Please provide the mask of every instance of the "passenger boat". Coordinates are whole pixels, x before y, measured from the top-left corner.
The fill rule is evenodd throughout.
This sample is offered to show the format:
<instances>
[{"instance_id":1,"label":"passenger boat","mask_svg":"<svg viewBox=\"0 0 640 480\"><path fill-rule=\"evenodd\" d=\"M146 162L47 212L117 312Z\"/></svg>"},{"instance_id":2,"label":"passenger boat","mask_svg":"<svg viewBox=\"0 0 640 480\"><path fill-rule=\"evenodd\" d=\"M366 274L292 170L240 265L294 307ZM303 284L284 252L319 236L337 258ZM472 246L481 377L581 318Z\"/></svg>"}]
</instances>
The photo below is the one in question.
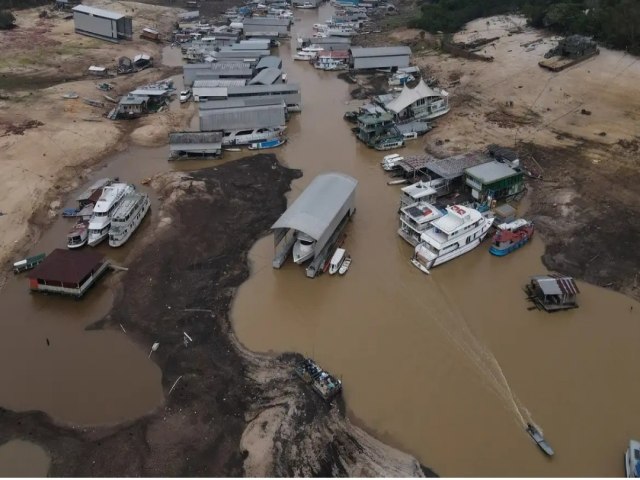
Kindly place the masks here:
<instances>
[{"instance_id":1,"label":"passenger boat","mask_svg":"<svg viewBox=\"0 0 640 480\"><path fill-rule=\"evenodd\" d=\"M391 150L394 149L404 147L404 138L400 137L401 138L394 138L384 139L378 142L374 146L374 148L379 151Z\"/></svg>"},{"instance_id":2,"label":"passenger boat","mask_svg":"<svg viewBox=\"0 0 640 480\"><path fill-rule=\"evenodd\" d=\"M636 478L640 477L640 442L635 440L631 439L629 443L629 447L625 453L625 470L627 478Z\"/></svg>"},{"instance_id":3,"label":"passenger boat","mask_svg":"<svg viewBox=\"0 0 640 480\"><path fill-rule=\"evenodd\" d=\"M222 143L223 147L227 147L241 145L246 145L271 139L285 132L286 126L282 126L280 127L258 128L254 129L229 131L225 132L223 136Z\"/></svg>"},{"instance_id":4,"label":"passenger boat","mask_svg":"<svg viewBox=\"0 0 640 480\"><path fill-rule=\"evenodd\" d=\"M351 256L347 255L339 269L338 273L341 275L345 275L348 270L352 261Z\"/></svg>"},{"instance_id":5,"label":"passenger boat","mask_svg":"<svg viewBox=\"0 0 640 480\"><path fill-rule=\"evenodd\" d=\"M150 200L148 195L144 193L132 193L125 196L115 211L113 215L109 232L109 245L112 247L118 247L124 244L138 227L147 213L150 207Z\"/></svg>"},{"instance_id":6,"label":"passenger boat","mask_svg":"<svg viewBox=\"0 0 640 480\"><path fill-rule=\"evenodd\" d=\"M538 446L546 455L550 456L554 456L554 451L546 441L543 436L541 432L533 425L531 423L527 423L526 431L532 438Z\"/></svg>"},{"instance_id":7,"label":"passenger boat","mask_svg":"<svg viewBox=\"0 0 640 480\"><path fill-rule=\"evenodd\" d=\"M334 254L331 259L329 267L329 275L333 275L338 272L345 258L346 250L341 248L337 248Z\"/></svg>"},{"instance_id":8,"label":"passenger boat","mask_svg":"<svg viewBox=\"0 0 640 480\"><path fill-rule=\"evenodd\" d=\"M89 225L89 221L85 220L80 220L82 221L77 222L67 235L67 248L72 249L78 248L83 246L87 243L88 237Z\"/></svg>"},{"instance_id":9,"label":"passenger boat","mask_svg":"<svg viewBox=\"0 0 640 480\"><path fill-rule=\"evenodd\" d=\"M411 205L400 208L400 226L397 233L410 244L414 247L420 243L422 234L430 228L433 221L443 216L442 212L432 204L424 201L420 201Z\"/></svg>"},{"instance_id":10,"label":"passenger boat","mask_svg":"<svg viewBox=\"0 0 640 480\"><path fill-rule=\"evenodd\" d=\"M519 248L528 242L534 234L534 227L533 223L524 219L518 219L509 223L503 223L497 226L498 230L494 236L492 242L493 242L489 250L492 255L499 256L504 256Z\"/></svg>"},{"instance_id":11,"label":"passenger boat","mask_svg":"<svg viewBox=\"0 0 640 480\"><path fill-rule=\"evenodd\" d=\"M135 186L123 183L115 183L104 188L102 194L94 207L93 213L90 219L89 228L88 245L95 246L108 236L112 217L115 210L124 196L135 192Z\"/></svg>"},{"instance_id":12,"label":"passenger boat","mask_svg":"<svg viewBox=\"0 0 640 480\"><path fill-rule=\"evenodd\" d=\"M296 233L297 238L295 243L293 247L293 259L296 264L301 264L312 257L314 255L315 239L301 232Z\"/></svg>"},{"instance_id":13,"label":"passenger boat","mask_svg":"<svg viewBox=\"0 0 640 480\"><path fill-rule=\"evenodd\" d=\"M256 143L252 143L248 148L250 150L258 150L274 148L278 147L282 145L287 141L286 137L279 138L268 140Z\"/></svg>"},{"instance_id":14,"label":"passenger boat","mask_svg":"<svg viewBox=\"0 0 640 480\"><path fill-rule=\"evenodd\" d=\"M357 33L353 28L347 27L329 27L325 32L327 36L350 37Z\"/></svg>"},{"instance_id":15,"label":"passenger boat","mask_svg":"<svg viewBox=\"0 0 640 480\"><path fill-rule=\"evenodd\" d=\"M433 221L430 228L420 236L421 242L416 246L414 255L411 261L418 268L425 273L429 274L429 269L444 263L472 250L478 246L487 234L493 222L493 217L489 216L485 217L478 211L469 207L457 205L447 207L447 214Z\"/></svg>"},{"instance_id":16,"label":"passenger boat","mask_svg":"<svg viewBox=\"0 0 640 480\"><path fill-rule=\"evenodd\" d=\"M300 51L293 55L293 59L295 60L302 61L310 61L316 58L317 54L316 52Z\"/></svg>"}]
</instances>

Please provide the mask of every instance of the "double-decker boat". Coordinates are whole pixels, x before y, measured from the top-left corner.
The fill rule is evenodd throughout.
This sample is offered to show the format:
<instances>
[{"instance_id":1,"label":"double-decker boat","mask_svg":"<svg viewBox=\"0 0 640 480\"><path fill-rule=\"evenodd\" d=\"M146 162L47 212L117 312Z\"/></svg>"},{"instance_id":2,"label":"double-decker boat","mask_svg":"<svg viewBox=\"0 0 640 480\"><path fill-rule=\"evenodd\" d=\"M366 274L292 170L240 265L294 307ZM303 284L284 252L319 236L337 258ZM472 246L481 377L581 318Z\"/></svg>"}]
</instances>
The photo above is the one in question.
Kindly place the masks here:
<instances>
[{"instance_id":1,"label":"double-decker boat","mask_svg":"<svg viewBox=\"0 0 640 480\"><path fill-rule=\"evenodd\" d=\"M150 200L148 195L144 193L131 193L124 197L114 213L109 232L109 245L112 247L118 247L124 244L138 227L147 213L150 207Z\"/></svg>"}]
</instances>

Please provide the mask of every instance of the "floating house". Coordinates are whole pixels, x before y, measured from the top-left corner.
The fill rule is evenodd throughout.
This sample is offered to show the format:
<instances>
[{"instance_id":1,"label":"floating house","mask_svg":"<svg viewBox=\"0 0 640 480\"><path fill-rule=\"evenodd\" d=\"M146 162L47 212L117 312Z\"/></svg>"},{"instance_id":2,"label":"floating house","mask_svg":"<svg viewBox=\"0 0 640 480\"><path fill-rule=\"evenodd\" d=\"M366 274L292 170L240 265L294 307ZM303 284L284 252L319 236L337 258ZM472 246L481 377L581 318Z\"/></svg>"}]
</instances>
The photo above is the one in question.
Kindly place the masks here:
<instances>
[{"instance_id":1,"label":"floating house","mask_svg":"<svg viewBox=\"0 0 640 480\"><path fill-rule=\"evenodd\" d=\"M119 13L83 5L78 5L72 9L74 18L75 32L81 34L113 42L117 43L122 39L131 40L133 32L132 18Z\"/></svg>"},{"instance_id":2,"label":"floating house","mask_svg":"<svg viewBox=\"0 0 640 480\"><path fill-rule=\"evenodd\" d=\"M276 127L283 127L286 122L286 106L281 100L279 104L271 105L237 106L229 105L222 108L200 109L199 116L200 129L202 132L219 131L233 131L249 129Z\"/></svg>"},{"instance_id":3,"label":"floating house","mask_svg":"<svg viewBox=\"0 0 640 480\"><path fill-rule=\"evenodd\" d=\"M548 312L570 309L578 307L576 297L579 292L579 290L573 278L556 274L532 276L530 282L524 287L528 297L539 309L543 309Z\"/></svg>"},{"instance_id":4,"label":"floating house","mask_svg":"<svg viewBox=\"0 0 640 480\"><path fill-rule=\"evenodd\" d=\"M37 292L52 293L82 297L89 288L96 282L110 265L103 255L93 250L72 251L64 249L56 249L39 265L27 275L31 291Z\"/></svg>"},{"instance_id":5,"label":"floating house","mask_svg":"<svg viewBox=\"0 0 640 480\"><path fill-rule=\"evenodd\" d=\"M273 225L275 254L273 262L273 268L280 268L284 263L293 249L295 262L295 247L301 241L305 242L305 260L311 260L305 272L308 277L313 278L321 271L341 233L355 211L355 191L358 181L347 175L335 172L329 172L317 176Z\"/></svg>"},{"instance_id":6,"label":"floating house","mask_svg":"<svg viewBox=\"0 0 640 480\"><path fill-rule=\"evenodd\" d=\"M397 128L392 114L386 112L375 114L365 114L357 117L357 126L355 129L356 137L370 147L374 148L382 142L386 140L402 140L403 136Z\"/></svg>"},{"instance_id":7,"label":"floating house","mask_svg":"<svg viewBox=\"0 0 640 480\"><path fill-rule=\"evenodd\" d=\"M222 151L222 138L223 134L220 130L219 132L174 132L169 134L170 154L172 159L184 156L219 156Z\"/></svg>"},{"instance_id":8,"label":"floating house","mask_svg":"<svg viewBox=\"0 0 640 480\"><path fill-rule=\"evenodd\" d=\"M406 84L399 95L391 100L387 101L384 106L389 111L393 113L396 121L400 122L412 120L431 120L448 113L450 109L448 100L449 96L446 91L431 88L421 79L416 87L410 89Z\"/></svg>"},{"instance_id":9,"label":"floating house","mask_svg":"<svg viewBox=\"0 0 640 480\"><path fill-rule=\"evenodd\" d=\"M396 47L353 47L349 50L351 58L351 67L355 70L363 70L408 67L410 62L411 50L409 46L398 46Z\"/></svg>"},{"instance_id":10,"label":"floating house","mask_svg":"<svg viewBox=\"0 0 640 480\"><path fill-rule=\"evenodd\" d=\"M471 188L471 193L474 199L482 203L494 200L502 200L520 194L524 189L524 176L522 171L513 168L506 164L496 160L465 169L465 184Z\"/></svg>"},{"instance_id":11,"label":"floating house","mask_svg":"<svg viewBox=\"0 0 640 480\"><path fill-rule=\"evenodd\" d=\"M147 113L149 109L148 102L149 104L149 97L140 95L135 96L131 95L128 95L121 98L119 102L110 115L110 118L117 119L132 119L137 118Z\"/></svg>"},{"instance_id":12,"label":"floating house","mask_svg":"<svg viewBox=\"0 0 640 480\"><path fill-rule=\"evenodd\" d=\"M251 17L249 18L245 18L242 22L242 29L246 37L253 37L257 36L266 37L285 37L289 35L291 24L291 19L285 18L287 19L271 17Z\"/></svg>"},{"instance_id":13,"label":"floating house","mask_svg":"<svg viewBox=\"0 0 640 480\"><path fill-rule=\"evenodd\" d=\"M253 75L253 70L250 64L240 61L238 62L204 63L194 64L188 64L183 66L183 78L185 87L191 87L196 79L231 79L235 78L244 79L250 79Z\"/></svg>"}]
</instances>

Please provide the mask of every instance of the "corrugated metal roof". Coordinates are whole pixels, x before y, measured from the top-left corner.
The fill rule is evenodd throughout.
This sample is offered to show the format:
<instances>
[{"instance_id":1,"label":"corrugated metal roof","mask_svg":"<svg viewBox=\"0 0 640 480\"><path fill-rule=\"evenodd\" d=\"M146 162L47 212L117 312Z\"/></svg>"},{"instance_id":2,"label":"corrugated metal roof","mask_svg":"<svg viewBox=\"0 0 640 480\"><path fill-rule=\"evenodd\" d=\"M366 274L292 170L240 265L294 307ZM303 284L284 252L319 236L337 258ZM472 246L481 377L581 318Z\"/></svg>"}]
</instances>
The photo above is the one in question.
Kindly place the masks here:
<instances>
[{"instance_id":1,"label":"corrugated metal roof","mask_svg":"<svg viewBox=\"0 0 640 480\"><path fill-rule=\"evenodd\" d=\"M193 84L193 88L212 88L221 87L238 86L242 86L246 85L246 79L203 79L198 76L197 77Z\"/></svg>"},{"instance_id":2,"label":"corrugated metal roof","mask_svg":"<svg viewBox=\"0 0 640 480\"><path fill-rule=\"evenodd\" d=\"M236 95L240 96L244 94L248 95L255 94L266 94L287 92L291 90L296 90L299 94L300 88L298 84L275 84L271 85L249 85L241 87L229 87L228 92L229 96Z\"/></svg>"},{"instance_id":3,"label":"corrugated metal roof","mask_svg":"<svg viewBox=\"0 0 640 480\"><path fill-rule=\"evenodd\" d=\"M288 19L283 19L272 17L251 17L243 19L243 25L248 25L271 26L289 26L292 20Z\"/></svg>"},{"instance_id":4,"label":"corrugated metal roof","mask_svg":"<svg viewBox=\"0 0 640 480\"><path fill-rule=\"evenodd\" d=\"M358 183L355 179L345 174L334 172L329 172L317 176L276 222L272 225L271 229L294 229L304 233L318 241L323 235L338 212L353 193Z\"/></svg>"},{"instance_id":5,"label":"corrugated metal roof","mask_svg":"<svg viewBox=\"0 0 640 480\"><path fill-rule=\"evenodd\" d=\"M247 64L244 62L222 62L218 63L211 63L191 64L187 64L183 66L183 71L194 70L205 70L216 71L239 70L243 70L247 69Z\"/></svg>"},{"instance_id":6,"label":"corrugated metal roof","mask_svg":"<svg viewBox=\"0 0 640 480\"><path fill-rule=\"evenodd\" d=\"M173 144L188 144L211 143L218 143L222 141L223 134L221 132L174 132L169 134L169 141Z\"/></svg>"},{"instance_id":7,"label":"corrugated metal roof","mask_svg":"<svg viewBox=\"0 0 640 480\"><path fill-rule=\"evenodd\" d=\"M86 250L78 251L62 249L55 249L52 253L47 256L44 261L33 270L26 276L31 279L37 279L49 282L61 282L71 284L79 283L93 271L97 269L104 261L103 255L94 250Z\"/></svg>"},{"instance_id":8,"label":"corrugated metal roof","mask_svg":"<svg viewBox=\"0 0 640 480\"><path fill-rule=\"evenodd\" d=\"M492 161L492 158L481 152L470 152L472 153L463 154L441 159L434 160L428 163L426 166L430 171L445 179L452 179L461 176L465 170L471 167Z\"/></svg>"},{"instance_id":9,"label":"corrugated metal roof","mask_svg":"<svg viewBox=\"0 0 640 480\"><path fill-rule=\"evenodd\" d=\"M200 130L207 131L225 130L226 131L255 128L261 128L281 126L285 125L285 108L280 105L268 105L266 106L256 106L237 108L214 109L202 110L199 112L200 118Z\"/></svg>"},{"instance_id":10,"label":"corrugated metal roof","mask_svg":"<svg viewBox=\"0 0 640 480\"><path fill-rule=\"evenodd\" d=\"M227 46L219 48L220 50L211 53L214 58L236 58L234 59L254 58L258 59L259 58L270 55L270 50L234 50Z\"/></svg>"},{"instance_id":11,"label":"corrugated metal roof","mask_svg":"<svg viewBox=\"0 0 640 480\"><path fill-rule=\"evenodd\" d=\"M579 293L579 290L573 278L559 275L555 275L541 275L532 278L539 286L544 295L561 295L565 294L572 295Z\"/></svg>"},{"instance_id":12,"label":"corrugated metal roof","mask_svg":"<svg viewBox=\"0 0 640 480\"><path fill-rule=\"evenodd\" d=\"M204 153L215 153L219 152L222 148L222 142L217 142L215 143L210 143L188 144L190 143L181 144L175 143L170 145L170 151L177 152Z\"/></svg>"},{"instance_id":13,"label":"corrugated metal roof","mask_svg":"<svg viewBox=\"0 0 640 480\"><path fill-rule=\"evenodd\" d=\"M193 95L197 97L208 97L227 98L227 87L193 87Z\"/></svg>"},{"instance_id":14,"label":"corrugated metal roof","mask_svg":"<svg viewBox=\"0 0 640 480\"><path fill-rule=\"evenodd\" d=\"M407 46L396 46L394 47L353 47L350 49L351 55L355 58L375 57L386 56L394 56L411 55L411 49Z\"/></svg>"},{"instance_id":15,"label":"corrugated metal roof","mask_svg":"<svg viewBox=\"0 0 640 480\"><path fill-rule=\"evenodd\" d=\"M233 50L270 50L270 40L243 40L238 43L232 44L228 47Z\"/></svg>"},{"instance_id":16,"label":"corrugated metal roof","mask_svg":"<svg viewBox=\"0 0 640 480\"><path fill-rule=\"evenodd\" d=\"M327 36L329 37L315 38L304 39L311 43L319 45L330 44L334 44L351 45L351 38L346 37Z\"/></svg>"},{"instance_id":17,"label":"corrugated metal roof","mask_svg":"<svg viewBox=\"0 0 640 480\"><path fill-rule=\"evenodd\" d=\"M495 161L493 161L482 164L466 169L465 173L479 180L482 184L487 185L518 174L518 172L509 166L503 163Z\"/></svg>"},{"instance_id":18,"label":"corrugated metal roof","mask_svg":"<svg viewBox=\"0 0 640 480\"><path fill-rule=\"evenodd\" d=\"M267 68L260 71L254 78L249 81L249 85L254 85L258 84L265 85L272 85L281 78L282 72L279 68Z\"/></svg>"},{"instance_id":19,"label":"corrugated metal roof","mask_svg":"<svg viewBox=\"0 0 640 480\"><path fill-rule=\"evenodd\" d=\"M127 96L123 98L119 101L120 104L127 105L140 105L148 101L150 97L141 95L139 96Z\"/></svg>"},{"instance_id":20,"label":"corrugated metal roof","mask_svg":"<svg viewBox=\"0 0 640 480\"><path fill-rule=\"evenodd\" d=\"M170 93L166 90L162 89L151 89L153 88L144 89L140 88L142 89L137 89L129 93L129 95L138 96L162 96L167 95Z\"/></svg>"},{"instance_id":21,"label":"corrugated metal roof","mask_svg":"<svg viewBox=\"0 0 640 480\"><path fill-rule=\"evenodd\" d=\"M277 105L284 107L286 106L284 100L279 96L271 96L269 97L249 97L235 98L223 100L212 100L200 103L199 106L200 110L210 110L230 108L237 108L254 106Z\"/></svg>"},{"instance_id":22,"label":"corrugated metal roof","mask_svg":"<svg viewBox=\"0 0 640 480\"><path fill-rule=\"evenodd\" d=\"M268 68L282 68L282 60L276 56L271 55L267 56L261 58L256 67L257 70Z\"/></svg>"},{"instance_id":23,"label":"corrugated metal roof","mask_svg":"<svg viewBox=\"0 0 640 480\"><path fill-rule=\"evenodd\" d=\"M115 12L93 7L82 5L78 5L72 9L73 11L90 15L116 20L118 20L125 17L125 15Z\"/></svg>"}]
</instances>

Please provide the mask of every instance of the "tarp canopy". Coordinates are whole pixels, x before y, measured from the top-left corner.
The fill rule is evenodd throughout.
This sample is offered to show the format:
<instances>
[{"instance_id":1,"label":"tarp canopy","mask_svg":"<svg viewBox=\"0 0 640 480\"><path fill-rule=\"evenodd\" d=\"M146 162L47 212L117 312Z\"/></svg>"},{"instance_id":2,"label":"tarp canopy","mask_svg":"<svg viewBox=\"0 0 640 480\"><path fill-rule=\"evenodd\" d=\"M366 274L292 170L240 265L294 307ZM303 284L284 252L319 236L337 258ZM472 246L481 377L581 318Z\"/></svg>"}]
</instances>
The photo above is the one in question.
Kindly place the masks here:
<instances>
[{"instance_id":1,"label":"tarp canopy","mask_svg":"<svg viewBox=\"0 0 640 480\"><path fill-rule=\"evenodd\" d=\"M386 105L387 108L397 114L420 99L431 97L446 97L446 92L439 92L431 88L421 79L417 86L412 89L405 85L399 96L397 97Z\"/></svg>"}]
</instances>

